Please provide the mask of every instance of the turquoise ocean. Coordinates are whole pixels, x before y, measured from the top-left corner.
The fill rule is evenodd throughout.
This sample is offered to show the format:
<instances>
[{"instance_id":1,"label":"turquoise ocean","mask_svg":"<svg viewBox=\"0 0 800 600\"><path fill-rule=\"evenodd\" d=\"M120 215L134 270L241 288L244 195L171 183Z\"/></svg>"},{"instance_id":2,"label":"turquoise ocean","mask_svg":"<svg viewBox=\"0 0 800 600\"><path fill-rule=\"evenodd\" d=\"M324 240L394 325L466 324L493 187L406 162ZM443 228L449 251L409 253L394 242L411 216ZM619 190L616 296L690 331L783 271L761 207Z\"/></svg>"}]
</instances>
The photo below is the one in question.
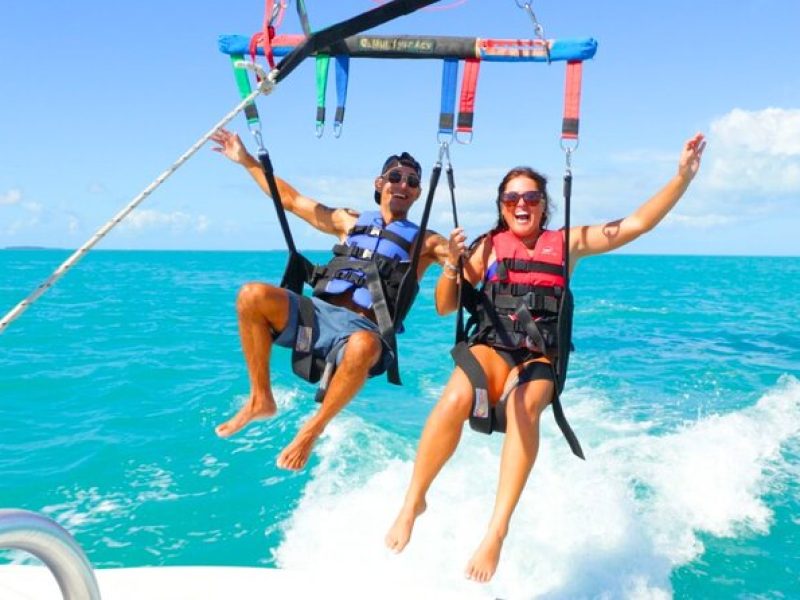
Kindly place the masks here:
<instances>
[{"instance_id":1,"label":"turquoise ocean","mask_svg":"<svg viewBox=\"0 0 800 600\"><path fill-rule=\"evenodd\" d=\"M247 399L248 382L239 347L234 305L237 289L248 280L279 281L286 257L282 252L201 252L93 251L0 336L0 508L23 508L47 514L73 533L96 567L240 565L358 574L367 571L408 578L435 591L464 585L462 571L483 533L492 508L502 437L465 432L458 452L435 483L408 549L397 557L384 550L382 539L399 506L410 475L418 435L450 372L454 318L437 316L432 306L436 267L425 279L401 341L402 388L374 378L324 434L306 470L298 474L277 470L275 457L314 409L314 387L293 377L286 349L275 349L272 372L280 414L224 441L212 431ZM586 462L572 457L548 410L543 419L541 454L516 512L494 582L473 588L488 598L800 598L800 258L611 255L583 260L573 279L576 302L574 352L564 399L565 410L586 451ZM4 314L48 276L69 254L64 250L0 250L0 311ZM28 557L6 551L0 562L25 562ZM326 252L308 254L321 262Z\"/></svg>"}]
</instances>

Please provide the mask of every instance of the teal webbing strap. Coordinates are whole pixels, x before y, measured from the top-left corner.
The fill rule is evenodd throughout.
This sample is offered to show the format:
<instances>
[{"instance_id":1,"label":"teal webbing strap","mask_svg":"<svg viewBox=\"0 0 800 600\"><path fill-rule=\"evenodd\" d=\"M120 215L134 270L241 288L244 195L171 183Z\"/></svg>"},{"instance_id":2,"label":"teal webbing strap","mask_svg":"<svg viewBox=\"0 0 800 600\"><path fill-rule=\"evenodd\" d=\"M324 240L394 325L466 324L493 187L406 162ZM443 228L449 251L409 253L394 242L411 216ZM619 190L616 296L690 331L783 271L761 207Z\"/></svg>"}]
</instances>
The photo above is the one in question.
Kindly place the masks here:
<instances>
[{"instance_id":1,"label":"teal webbing strap","mask_svg":"<svg viewBox=\"0 0 800 600\"><path fill-rule=\"evenodd\" d=\"M237 62L245 60L242 54L230 55L230 57L234 72L236 84L242 99L247 98L252 92L252 88L247 70L241 67L237 66ZM260 122L256 104L252 102L247 104L244 110L248 125L258 124Z\"/></svg>"},{"instance_id":2,"label":"teal webbing strap","mask_svg":"<svg viewBox=\"0 0 800 600\"><path fill-rule=\"evenodd\" d=\"M323 53L319 53L316 58L316 81L317 97L316 120L316 136L321 137L323 133L325 122L325 116L326 94L330 61L330 55Z\"/></svg>"}]
</instances>

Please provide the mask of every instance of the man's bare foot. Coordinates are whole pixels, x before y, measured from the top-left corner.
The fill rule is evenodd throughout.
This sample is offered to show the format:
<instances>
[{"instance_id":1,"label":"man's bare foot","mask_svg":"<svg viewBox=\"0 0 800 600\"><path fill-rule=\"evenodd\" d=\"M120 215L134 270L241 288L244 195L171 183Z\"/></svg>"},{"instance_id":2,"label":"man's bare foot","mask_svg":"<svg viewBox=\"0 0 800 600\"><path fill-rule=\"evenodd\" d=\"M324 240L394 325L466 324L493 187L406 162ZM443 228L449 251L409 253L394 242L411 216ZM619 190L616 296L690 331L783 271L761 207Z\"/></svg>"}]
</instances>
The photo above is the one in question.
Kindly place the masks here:
<instances>
[{"instance_id":1,"label":"man's bare foot","mask_svg":"<svg viewBox=\"0 0 800 600\"><path fill-rule=\"evenodd\" d=\"M297 471L303 469L309 458L314 445L323 431L310 423L306 423L297 434L291 443L284 448L279 455L276 462L278 467L284 469Z\"/></svg>"},{"instance_id":2,"label":"man's bare foot","mask_svg":"<svg viewBox=\"0 0 800 600\"><path fill-rule=\"evenodd\" d=\"M490 581L496 570L499 560L504 538L496 533L488 532L468 563L465 573L466 578L478 582L484 583Z\"/></svg>"},{"instance_id":3,"label":"man's bare foot","mask_svg":"<svg viewBox=\"0 0 800 600\"><path fill-rule=\"evenodd\" d=\"M231 436L239 431L253 420L268 418L273 416L277 413L277 408L274 399L270 396L263 400L257 400L252 394L246 403L232 418L216 427L215 432L219 437L226 438Z\"/></svg>"},{"instance_id":4,"label":"man's bare foot","mask_svg":"<svg viewBox=\"0 0 800 600\"><path fill-rule=\"evenodd\" d=\"M426 503L424 499L420 503L408 507L404 505L385 537L385 543L387 547L395 553L399 553L403 550L410 540L411 535L416 518L422 514L426 509Z\"/></svg>"}]
</instances>

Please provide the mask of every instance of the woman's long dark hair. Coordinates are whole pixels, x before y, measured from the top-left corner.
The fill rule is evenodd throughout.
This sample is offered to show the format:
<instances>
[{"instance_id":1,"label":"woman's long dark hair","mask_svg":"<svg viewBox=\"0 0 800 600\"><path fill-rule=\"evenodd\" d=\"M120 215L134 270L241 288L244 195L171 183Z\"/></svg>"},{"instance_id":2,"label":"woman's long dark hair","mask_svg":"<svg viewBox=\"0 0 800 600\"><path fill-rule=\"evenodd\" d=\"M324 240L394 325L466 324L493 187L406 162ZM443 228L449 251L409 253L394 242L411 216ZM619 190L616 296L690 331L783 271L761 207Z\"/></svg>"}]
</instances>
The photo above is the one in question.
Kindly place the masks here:
<instances>
[{"instance_id":1,"label":"woman's long dark hair","mask_svg":"<svg viewBox=\"0 0 800 600\"><path fill-rule=\"evenodd\" d=\"M493 229L477 237L470 246L469 250L471 254L483 238L508 229L508 226L503 219L501 209L501 204L500 200L504 192L506 187L511 180L518 177L525 177L535 181L539 190L544 193L544 208L540 225L541 229L544 229L550 217L551 201L547 189L547 178L536 170L526 166L517 166L508 171L499 184L496 200L498 215L497 223Z\"/></svg>"}]
</instances>

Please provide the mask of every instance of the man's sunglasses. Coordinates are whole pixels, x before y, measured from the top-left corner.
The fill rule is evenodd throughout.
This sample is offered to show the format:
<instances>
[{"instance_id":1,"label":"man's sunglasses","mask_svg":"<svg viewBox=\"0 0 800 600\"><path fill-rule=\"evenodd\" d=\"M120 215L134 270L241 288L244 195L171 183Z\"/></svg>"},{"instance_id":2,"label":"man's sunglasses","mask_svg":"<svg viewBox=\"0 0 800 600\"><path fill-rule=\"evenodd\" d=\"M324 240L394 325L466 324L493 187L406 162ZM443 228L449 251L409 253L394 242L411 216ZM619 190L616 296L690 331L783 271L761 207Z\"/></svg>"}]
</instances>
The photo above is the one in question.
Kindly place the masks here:
<instances>
[{"instance_id":1,"label":"man's sunglasses","mask_svg":"<svg viewBox=\"0 0 800 600\"><path fill-rule=\"evenodd\" d=\"M536 190L532 190L521 193L515 191L503 192L500 197L500 202L508 206L515 206L521 197L525 204L532 206L538 205L544 198L544 192Z\"/></svg>"},{"instance_id":2,"label":"man's sunglasses","mask_svg":"<svg viewBox=\"0 0 800 600\"><path fill-rule=\"evenodd\" d=\"M420 179L416 174L410 173L404 176L400 170L391 170L383 176L386 180L392 184L399 184L405 177L405 182L409 188L415 189L420 186Z\"/></svg>"}]
</instances>

